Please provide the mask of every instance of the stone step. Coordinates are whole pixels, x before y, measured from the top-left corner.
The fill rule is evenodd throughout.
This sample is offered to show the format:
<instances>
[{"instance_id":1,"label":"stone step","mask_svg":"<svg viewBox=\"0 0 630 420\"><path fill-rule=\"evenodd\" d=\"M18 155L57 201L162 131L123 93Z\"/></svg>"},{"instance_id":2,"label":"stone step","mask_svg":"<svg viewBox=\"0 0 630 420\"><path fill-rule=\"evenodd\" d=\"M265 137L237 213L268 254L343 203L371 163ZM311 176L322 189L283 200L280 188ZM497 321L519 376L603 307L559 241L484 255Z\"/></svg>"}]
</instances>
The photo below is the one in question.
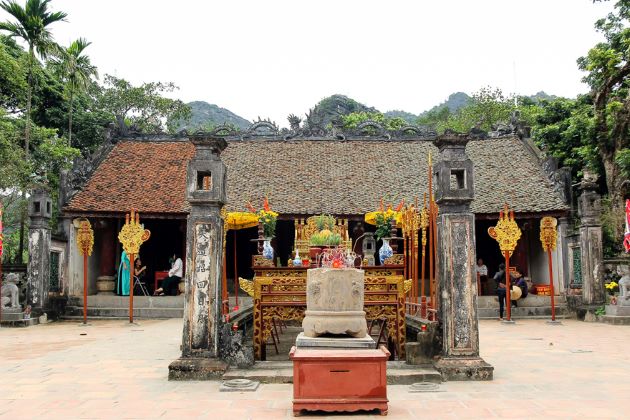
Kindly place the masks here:
<instances>
[{"instance_id":1,"label":"stone step","mask_svg":"<svg viewBox=\"0 0 630 420\"><path fill-rule=\"evenodd\" d=\"M2 320L0 323L0 327L5 328L18 328L31 326L39 324L39 318L35 317L36 318L24 319L5 319L3 314Z\"/></svg>"},{"instance_id":2,"label":"stone step","mask_svg":"<svg viewBox=\"0 0 630 420\"><path fill-rule=\"evenodd\" d=\"M230 367L226 373L222 377L223 380L238 379L247 379L262 382L260 383L276 384L293 383L293 367L291 361L258 361L250 369L241 369Z\"/></svg>"},{"instance_id":3,"label":"stone step","mask_svg":"<svg viewBox=\"0 0 630 420\"><path fill-rule=\"evenodd\" d=\"M159 319L170 318L183 318L183 308L149 308L137 307L134 303L134 318L155 318ZM87 316L97 318L128 318L129 314L129 307L87 307ZM73 306L67 306L64 316L60 317L63 319L74 319L83 316L83 307Z\"/></svg>"},{"instance_id":4,"label":"stone step","mask_svg":"<svg viewBox=\"0 0 630 420\"><path fill-rule=\"evenodd\" d=\"M519 307L515 308L511 307L511 317L515 319L523 318L534 319L551 318L551 306L527 307L521 307L519 301ZM497 319L499 314L498 309L498 302L494 308L478 308L477 313L479 319ZM566 306L556 306L555 311L556 317L564 319L570 317L571 314Z\"/></svg>"},{"instance_id":5,"label":"stone step","mask_svg":"<svg viewBox=\"0 0 630 420\"><path fill-rule=\"evenodd\" d=\"M293 382L293 371L292 362L275 362L264 361L260 362L256 362L252 368L246 369L230 368L222 377L223 380L238 379L247 379L273 384ZM442 381L440 373L431 366L414 366L405 364L403 361L391 361L387 363L387 380L388 384L408 385L419 382L428 382L439 383Z\"/></svg>"},{"instance_id":6,"label":"stone step","mask_svg":"<svg viewBox=\"0 0 630 420\"><path fill-rule=\"evenodd\" d=\"M141 296L134 295L134 307L143 308L184 308L184 299L183 295L177 296ZM92 295L87 297L87 304L88 308L129 308L129 296L105 295ZM68 301L67 306L83 307L83 297L71 296Z\"/></svg>"},{"instance_id":7,"label":"stone step","mask_svg":"<svg viewBox=\"0 0 630 420\"><path fill-rule=\"evenodd\" d=\"M604 323L615 325L630 325L630 316L623 316L607 315L597 316L597 320Z\"/></svg>"},{"instance_id":8,"label":"stone step","mask_svg":"<svg viewBox=\"0 0 630 420\"><path fill-rule=\"evenodd\" d=\"M541 296L529 294L526 298L519 299L518 303L520 307L550 307L551 303L551 296ZM498 308L498 298L495 294L494 296L477 296L477 308ZM566 306L567 302L565 296L555 296L554 302L556 306Z\"/></svg>"}]
</instances>

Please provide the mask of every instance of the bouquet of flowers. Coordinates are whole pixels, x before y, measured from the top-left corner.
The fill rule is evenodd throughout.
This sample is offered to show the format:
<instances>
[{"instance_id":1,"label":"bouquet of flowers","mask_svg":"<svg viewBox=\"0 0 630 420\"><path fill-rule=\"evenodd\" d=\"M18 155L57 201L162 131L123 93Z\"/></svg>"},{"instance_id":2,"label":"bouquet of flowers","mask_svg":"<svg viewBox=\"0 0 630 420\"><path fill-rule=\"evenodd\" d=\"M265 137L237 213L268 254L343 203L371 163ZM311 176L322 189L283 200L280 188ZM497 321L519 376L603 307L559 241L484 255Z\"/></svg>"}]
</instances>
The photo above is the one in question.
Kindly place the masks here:
<instances>
[{"instance_id":1,"label":"bouquet of flowers","mask_svg":"<svg viewBox=\"0 0 630 420\"><path fill-rule=\"evenodd\" d=\"M606 288L609 294L609 295L614 296L616 292L620 291L619 290L619 286L617 282L613 281L610 282L605 284L605 288Z\"/></svg>"},{"instance_id":2,"label":"bouquet of flowers","mask_svg":"<svg viewBox=\"0 0 630 420\"><path fill-rule=\"evenodd\" d=\"M250 202L247 202L247 206L250 211L258 216L258 221L262 224L263 230L263 234L265 238L271 238L275 235L276 224L278 213L274 212L271 208L267 197L264 197L263 202L263 208L259 210L255 209Z\"/></svg>"},{"instance_id":3,"label":"bouquet of flowers","mask_svg":"<svg viewBox=\"0 0 630 420\"><path fill-rule=\"evenodd\" d=\"M375 236L379 239L390 236L390 233L393 227L393 225L399 215L399 213L402 208L404 204L404 200L401 201L394 211L390 203L385 209L383 199L381 199L379 210L376 212L374 220L376 227Z\"/></svg>"}]
</instances>

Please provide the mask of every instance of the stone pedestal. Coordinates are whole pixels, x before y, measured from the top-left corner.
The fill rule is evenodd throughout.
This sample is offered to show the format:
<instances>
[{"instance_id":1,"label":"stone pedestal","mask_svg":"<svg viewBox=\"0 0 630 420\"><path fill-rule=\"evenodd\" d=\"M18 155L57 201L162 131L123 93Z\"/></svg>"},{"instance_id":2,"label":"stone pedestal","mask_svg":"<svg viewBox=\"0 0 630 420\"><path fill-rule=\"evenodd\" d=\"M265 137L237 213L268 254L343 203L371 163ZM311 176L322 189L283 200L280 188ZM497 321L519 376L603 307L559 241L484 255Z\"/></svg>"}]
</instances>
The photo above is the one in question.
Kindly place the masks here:
<instances>
[{"instance_id":1,"label":"stone pedestal","mask_svg":"<svg viewBox=\"0 0 630 420\"><path fill-rule=\"evenodd\" d=\"M116 285L114 276L104 275L100 275L102 276L97 277L96 281L97 295L115 295L114 291Z\"/></svg>"},{"instance_id":2,"label":"stone pedestal","mask_svg":"<svg viewBox=\"0 0 630 420\"><path fill-rule=\"evenodd\" d=\"M439 214L437 222L437 258L438 292L443 333L443 346L441 358L435 365L445 380L491 380L494 368L479 357L479 346L476 292L474 216L470 209L470 202L474 199L473 166L472 161L466 156L465 147L469 140L465 135L446 134L436 139L435 144L439 149L440 161L433 167L437 187L436 198L439 208Z\"/></svg>"},{"instance_id":3,"label":"stone pedestal","mask_svg":"<svg viewBox=\"0 0 630 420\"><path fill-rule=\"evenodd\" d=\"M621 305L617 304L618 305L605 305L605 307L606 315L619 316L625 316L630 317L630 306Z\"/></svg>"},{"instance_id":4,"label":"stone pedestal","mask_svg":"<svg viewBox=\"0 0 630 420\"><path fill-rule=\"evenodd\" d=\"M417 332L417 338L416 342L406 342L406 363L412 365L425 365L432 364L434 360L435 332L435 325L429 327L426 331Z\"/></svg>"},{"instance_id":5,"label":"stone pedestal","mask_svg":"<svg viewBox=\"0 0 630 420\"><path fill-rule=\"evenodd\" d=\"M376 344L373 338L368 335L362 338L331 336L308 337L302 332L296 338L296 348L329 349L374 349Z\"/></svg>"},{"instance_id":6,"label":"stone pedestal","mask_svg":"<svg viewBox=\"0 0 630 420\"><path fill-rule=\"evenodd\" d=\"M364 271L352 268L343 269L317 268L307 270L307 308L302 325L305 337L317 337L325 334L346 335L357 338L364 338L367 334L367 325L363 308L364 298Z\"/></svg>"},{"instance_id":7,"label":"stone pedestal","mask_svg":"<svg viewBox=\"0 0 630 420\"><path fill-rule=\"evenodd\" d=\"M35 190L31 196L29 203L29 215L30 219L29 234L29 251L28 274L27 302L31 307L33 311L33 317L37 316L43 312L47 302L50 278L50 255L51 235L49 222L52 214L52 203L47 191L43 190Z\"/></svg>"}]
</instances>

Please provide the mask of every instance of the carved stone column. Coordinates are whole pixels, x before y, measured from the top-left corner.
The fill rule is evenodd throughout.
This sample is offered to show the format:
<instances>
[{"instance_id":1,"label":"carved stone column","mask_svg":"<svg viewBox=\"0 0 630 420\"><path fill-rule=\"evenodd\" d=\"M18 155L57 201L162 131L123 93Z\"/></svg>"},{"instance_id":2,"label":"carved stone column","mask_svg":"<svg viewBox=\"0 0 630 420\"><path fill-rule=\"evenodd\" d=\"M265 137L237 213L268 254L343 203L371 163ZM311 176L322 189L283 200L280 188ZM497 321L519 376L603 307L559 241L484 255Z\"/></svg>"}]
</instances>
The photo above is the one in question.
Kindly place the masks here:
<instances>
[{"instance_id":1,"label":"carved stone column","mask_svg":"<svg viewBox=\"0 0 630 420\"><path fill-rule=\"evenodd\" d=\"M439 161L434 167L434 175L437 187L436 199L439 209L437 224L437 259L438 293L440 297L440 316L443 332L443 347L441 359L435 364L445 380L491 380L493 376L493 367L484 361L479 355L479 332L477 314L477 301L475 265L475 242L474 215L470 209L470 203L474 197L473 164L464 151L469 139L466 135L446 134L437 138L434 143L439 149Z\"/></svg>"},{"instance_id":2,"label":"carved stone column","mask_svg":"<svg viewBox=\"0 0 630 420\"><path fill-rule=\"evenodd\" d=\"M226 167L220 158L220 153L228 146L224 138L201 136L191 136L190 141L196 146L196 155L188 164L187 185L187 198L191 208L187 224L184 323L183 330L182 357L169 365L169 379L214 379L225 371L227 365L218 359L217 342L221 320L220 315L220 278L222 271L222 248L223 222L220 212L226 200Z\"/></svg>"},{"instance_id":3,"label":"carved stone column","mask_svg":"<svg viewBox=\"0 0 630 420\"><path fill-rule=\"evenodd\" d=\"M48 301L48 296L50 276L50 246L51 242L50 221L52 214L52 202L48 192L42 189L39 189L34 191L29 200L29 214L30 220L28 248L29 252L27 302L31 307L35 316L43 313Z\"/></svg>"},{"instance_id":4,"label":"carved stone column","mask_svg":"<svg viewBox=\"0 0 630 420\"><path fill-rule=\"evenodd\" d=\"M585 170L584 178L580 185L581 194L578 200L578 213L581 219L580 234L580 243L583 285L582 285L583 303L587 305L602 305L605 301L605 294L603 278L603 252L601 218L601 198L597 190L596 177Z\"/></svg>"},{"instance_id":5,"label":"carved stone column","mask_svg":"<svg viewBox=\"0 0 630 420\"><path fill-rule=\"evenodd\" d=\"M557 266L558 271L557 280L558 285L557 287L556 294L563 293L561 294L566 294L568 288L570 283L569 272L570 274L569 265L570 256L569 258L570 250L567 239L569 232L569 225L567 217L560 217L558 220L558 230L557 255Z\"/></svg>"}]
</instances>

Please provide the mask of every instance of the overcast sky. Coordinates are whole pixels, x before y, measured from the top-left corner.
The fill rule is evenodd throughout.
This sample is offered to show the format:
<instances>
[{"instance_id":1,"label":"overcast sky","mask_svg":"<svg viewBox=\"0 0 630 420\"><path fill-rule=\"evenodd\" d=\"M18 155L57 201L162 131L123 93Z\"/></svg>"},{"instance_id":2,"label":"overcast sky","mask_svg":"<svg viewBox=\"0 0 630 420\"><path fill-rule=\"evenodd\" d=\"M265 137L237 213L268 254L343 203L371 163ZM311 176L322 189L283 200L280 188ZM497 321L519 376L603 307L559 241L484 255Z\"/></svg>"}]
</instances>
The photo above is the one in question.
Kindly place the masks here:
<instances>
[{"instance_id":1,"label":"overcast sky","mask_svg":"<svg viewBox=\"0 0 630 420\"><path fill-rule=\"evenodd\" d=\"M362 1L336 0L300 1L70 0L53 0L50 7L68 12L68 22L53 24L52 30L56 40L65 46L78 37L86 37L92 44L87 51L102 74L110 73L137 83L152 81L172 81L181 88L174 96L185 101L202 100L227 108L245 118L269 117L285 127L288 113L303 114L319 100L334 93L344 94L382 111L400 109L417 114L445 100L449 94L458 91L471 93L486 85L500 87L505 93L532 94L542 90L550 94L572 97L587 90L575 60L601 39L593 28L594 22L612 9L612 3L594 4L589 0L468 0Z\"/></svg>"}]
</instances>

